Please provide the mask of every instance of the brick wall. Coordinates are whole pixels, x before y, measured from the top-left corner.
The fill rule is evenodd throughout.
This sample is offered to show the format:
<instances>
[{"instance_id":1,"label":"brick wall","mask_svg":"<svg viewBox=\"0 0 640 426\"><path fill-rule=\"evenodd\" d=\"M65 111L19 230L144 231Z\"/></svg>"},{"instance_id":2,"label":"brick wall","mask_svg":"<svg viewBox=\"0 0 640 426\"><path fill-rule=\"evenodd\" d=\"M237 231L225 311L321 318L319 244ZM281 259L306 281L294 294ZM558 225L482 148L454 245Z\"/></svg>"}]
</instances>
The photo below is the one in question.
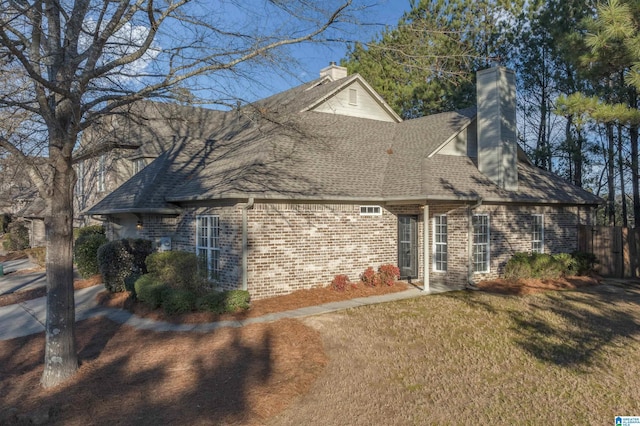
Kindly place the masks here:
<instances>
[{"instance_id":1,"label":"brick wall","mask_svg":"<svg viewBox=\"0 0 640 426\"><path fill-rule=\"evenodd\" d=\"M299 289L328 285L336 274L347 274L354 282L369 265L375 268L384 263L397 264L397 216L403 214L416 215L418 220L418 250L419 280L424 278L423 225L423 210L417 205L383 207L381 216L361 216L359 205L273 204L256 203L248 212L248 286L254 299L289 293ZM486 274L473 274L474 281L498 276L513 253L530 250L532 214L544 214L545 226L545 253L570 252L577 248L577 223L590 223L588 211L572 207L512 206L481 205L474 213L488 213L490 218L490 272ZM139 231L139 237L155 240L165 236L172 237L172 249L195 252L196 240L195 216L203 214L219 215L220 221L220 287L225 288L240 288L242 281L242 209L244 203L222 207L189 208L179 217L143 216L144 228ZM448 214L448 272L435 272L430 261L430 282L434 285L444 285L450 288L462 287L467 281L469 256L468 251L468 208L464 206L439 204L429 207L429 255L433 257L433 215Z\"/></svg>"},{"instance_id":2,"label":"brick wall","mask_svg":"<svg viewBox=\"0 0 640 426\"><path fill-rule=\"evenodd\" d=\"M475 209L473 213L489 215L490 233L490 268L488 273L473 273L474 282L499 277L506 263L514 253L531 251L532 229L532 214L544 214L544 252L551 254L576 251L577 247L577 225L591 223L591 215L588 209L575 207L483 205ZM430 281L435 284L440 284L455 288L465 284L468 278L469 251L468 246L468 210L467 206L439 205L430 207L430 250L433 255L433 216L437 214L448 214L448 272L430 272Z\"/></svg>"}]
</instances>

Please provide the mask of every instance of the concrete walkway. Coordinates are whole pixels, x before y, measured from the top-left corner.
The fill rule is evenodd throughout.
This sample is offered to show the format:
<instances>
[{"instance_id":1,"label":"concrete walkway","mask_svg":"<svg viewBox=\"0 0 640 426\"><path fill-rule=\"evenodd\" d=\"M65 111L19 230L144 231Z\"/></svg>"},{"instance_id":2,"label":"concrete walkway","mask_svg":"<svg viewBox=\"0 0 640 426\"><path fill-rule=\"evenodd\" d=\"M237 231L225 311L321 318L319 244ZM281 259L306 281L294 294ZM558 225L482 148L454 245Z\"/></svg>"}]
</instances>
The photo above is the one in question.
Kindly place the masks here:
<instances>
[{"instance_id":1,"label":"concrete walkway","mask_svg":"<svg viewBox=\"0 0 640 426\"><path fill-rule=\"evenodd\" d=\"M2 262L3 268L3 276L0 276L0 295L8 294L20 291L46 286L46 275L44 270L33 263L28 259L19 259ZM79 279L81 278L77 270L74 267L74 279Z\"/></svg>"},{"instance_id":2,"label":"concrete walkway","mask_svg":"<svg viewBox=\"0 0 640 426\"><path fill-rule=\"evenodd\" d=\"M156 321L138 317L127 311L98 305L95 296L105 288L101 285L91 287L75 291L76 313L76 321L98 316L105 316L113 321L140 329L152 330L157 332L168 331L176 331L207 332L224 327L241 327L251 324L272 322L286 318L298 318L328 313L361 306L388 302L416 297L432 293L413 288L405 291L376 296L359 298L313 306L234 321L225 321L197 324L174 324L166 322ZM37 333L43 332L46 315L45 296L18 304L4 307L0 307L0 340L5 340Z\"/></svg>"}]
</instances>

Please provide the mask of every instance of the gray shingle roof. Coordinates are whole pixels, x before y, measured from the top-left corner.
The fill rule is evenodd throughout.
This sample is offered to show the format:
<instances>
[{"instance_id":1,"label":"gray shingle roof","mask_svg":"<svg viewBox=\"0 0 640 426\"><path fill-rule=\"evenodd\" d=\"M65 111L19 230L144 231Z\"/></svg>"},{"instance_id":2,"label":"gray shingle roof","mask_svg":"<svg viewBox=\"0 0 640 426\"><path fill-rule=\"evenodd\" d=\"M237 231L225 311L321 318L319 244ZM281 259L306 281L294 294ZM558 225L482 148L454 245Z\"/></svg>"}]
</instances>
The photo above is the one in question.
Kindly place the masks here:
<instances>
[{"instance_id":1,"label":"gray shingle roof","mask_svg":"<svg viewBox=\"0 0 640 426\"><path fill-rule=\"evenodd\" d=\"M212 113L193 109L188 120L179 125L169 121L159 132L172 142L163 146L164 153L142 171L88 211L91 215L121 212L177 213L182 202L254 197L261 199L384 201L443 199L453 200L482 198L494 201L540 202L578 204L598 204L599 198L548 173L523 162L519 164L519 190L515 192L503 191L478 171L473 159L462 156L431 154L446 141L470 124L475 116L475 108L439 114L398 123L371 120L303 110L309 105L350 81L349 77L334 82L320 79L273 96L236 111ZM149 130L142 130L140 134L148 134Z\"/></svg>"}]
</instances>

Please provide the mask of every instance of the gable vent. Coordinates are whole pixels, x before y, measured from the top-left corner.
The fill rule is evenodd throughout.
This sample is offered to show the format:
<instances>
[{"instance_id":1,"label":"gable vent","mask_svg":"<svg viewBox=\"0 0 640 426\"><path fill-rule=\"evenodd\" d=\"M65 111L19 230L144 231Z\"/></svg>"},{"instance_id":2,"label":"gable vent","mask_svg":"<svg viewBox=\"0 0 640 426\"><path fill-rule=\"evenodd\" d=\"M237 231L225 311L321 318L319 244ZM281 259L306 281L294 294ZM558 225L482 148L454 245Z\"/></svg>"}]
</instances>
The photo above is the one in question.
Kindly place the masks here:
<instances>
[{"instance_id":1,"label":"gable vent","mask_svg":"<svg viewBox=\"0 0 640 426\"><path fill-rule=\"evenodd\" d=\"M353 88L350 88L349 91L349 104L352 105L357 105L358 103L358 94L357 89Z\"/></svg>"}]
</instances>

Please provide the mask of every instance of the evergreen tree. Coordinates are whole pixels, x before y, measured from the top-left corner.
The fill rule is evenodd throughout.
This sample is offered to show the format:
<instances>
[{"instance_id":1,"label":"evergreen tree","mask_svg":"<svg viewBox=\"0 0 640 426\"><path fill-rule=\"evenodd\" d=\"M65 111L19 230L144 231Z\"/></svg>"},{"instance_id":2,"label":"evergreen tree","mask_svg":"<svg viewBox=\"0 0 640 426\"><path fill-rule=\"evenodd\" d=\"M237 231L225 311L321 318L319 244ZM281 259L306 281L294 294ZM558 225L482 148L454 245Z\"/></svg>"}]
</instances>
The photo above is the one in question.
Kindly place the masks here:
<instances>
[{"instance_id":1,"label":"evergreen tree","mask_svg":"<svg viewBox=\"0 0 640 426\"><path fill-rule=\"evenodd\" d=\"M415 1L411 1L411 10L404 14L397 27L385 30L378 39L366 44L357 43L351 46L342 64L352 72L359 72L404 119L463 108L475 104L475 71L494 62L505 62L503 55L506 38L503 29L509 26L518 2L506 2L504 6L497 0L431 0Z\"/></svg>"}]
</instances>

